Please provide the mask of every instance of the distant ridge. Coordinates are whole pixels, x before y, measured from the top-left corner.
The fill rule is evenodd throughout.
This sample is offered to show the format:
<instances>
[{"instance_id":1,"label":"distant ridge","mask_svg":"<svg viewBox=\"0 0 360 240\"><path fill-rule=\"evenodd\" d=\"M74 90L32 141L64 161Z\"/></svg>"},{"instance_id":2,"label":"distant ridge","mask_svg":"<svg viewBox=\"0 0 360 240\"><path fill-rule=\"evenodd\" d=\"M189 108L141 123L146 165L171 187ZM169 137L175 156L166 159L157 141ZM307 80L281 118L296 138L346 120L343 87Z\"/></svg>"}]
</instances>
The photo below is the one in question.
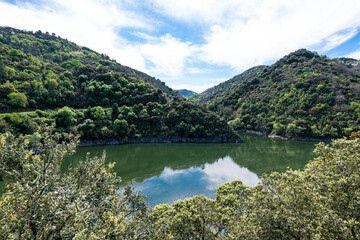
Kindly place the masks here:
<instances>
[{"instance_id":1,"label":"distant ridge","mask_svg":"<svg viewBox=\"0 0 360 240\"><path fill-rule=\"evenodd\" d=\"M173 90L177 92L182 96L186 98L199 94L195 92L190 90L185 89L182 89L178 90Z\"/></svg>"},{"instance_id":2,"label":"distant ridge","mask_svg":"<svg viewBox=\"0 0 360 240\"><path fill-rule=\"evenodd\" d=\"M241 82L248 81L255 77L259 74L265 69L267 68L267 66L261 65L249 69L242 73L224 82L220 83L220 84L208 89L201 93L194 96L189 99L190 100L201 105L210 103L215 100L224 97L225 94L229 91L231 91L235 89Z\"/></svg>"}]
</instances>

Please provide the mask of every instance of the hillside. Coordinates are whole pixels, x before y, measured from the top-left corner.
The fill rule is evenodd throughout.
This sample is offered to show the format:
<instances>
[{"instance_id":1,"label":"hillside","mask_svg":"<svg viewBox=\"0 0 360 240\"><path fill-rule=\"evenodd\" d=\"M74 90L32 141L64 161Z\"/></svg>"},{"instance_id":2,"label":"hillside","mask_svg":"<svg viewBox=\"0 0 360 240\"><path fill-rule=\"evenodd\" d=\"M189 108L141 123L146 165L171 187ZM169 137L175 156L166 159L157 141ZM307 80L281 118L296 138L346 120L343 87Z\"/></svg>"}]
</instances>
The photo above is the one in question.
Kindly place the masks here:
<instances>
[{"instance_id":1,"label":"hillside","mask_svg":"<svg viewBox=\"0 0 360 240\"><path fill-rule=\"evenodd\" d=\"M28 32L7 27L0 27L0 81L0 85L10 81L18 91L23 93L30 98L26 107L31 109L57 107L64 106L85 107L88 105L108 105L106 98L94 99L92 95L109 95L103 92L110 90L94 82L108 84L113 84L116 89L118 99L122 97L118 95L121 90L117 84L126 85L129 80L136 84L146 83L160 89L170 97L178 95L162 82L141 72L122 65L111 59L107 56L78 45L53 34L37 32ZM11 111L17 106L6 103L7 97L2 97L0 104L0 111ZM8 94L11 89L4 90L3 86L1 94ZM107 96L108 99L113 99L113 96ZM46 95L51 95L50 99ZM7 88L13 88L8 85ZM91 90L93 85L94 91Z\"/></svg>"},{"instance_id":2,"label":"hillside","mask_svg":"<svg viewBox=\"0 0 360 240\"><path fill-rule=\"evenodd\" d=\"M228 91L223 98L214 100L208 107L217 111L228 120L234 128L266 131L281 135L308 137L333 138L344 136L351 132L359 129L360 117L360 84L359 61L352 59L330 59L325 56L320 56L307 50L301 49L286 56L264 70L250 81L241 82L235 90Z\"/></svg>"},{"instance_id":3,"label":"hillside","mask_svg":"<svg viewBox=\"0 0 360 240\"><path fill-rule=\"evenodd\" d=\"M187 101L177 93L158 80L138 71L121 65L105 56L50 34L38 32L34 33L22 31L10 28L0 28L0 112L23 112L38 109L36 113L20 114L6 114L0 115L0 132L8 131L17 133L33 134L41 123L43 116L47 123L56 122L57 130L81 135L82 139L94 139L117 138L124 139L146 137L229 137L236 136L224 120L214 113ZM45 112L40 110L57 110L61 110Z\"/></svg>"},{"instance_id":4,"label":"hillside","mask_svg":"<svg viewBox=\"0 0 360 240\"><path fill-rule=\"evenodd\" d=\"M265 69L266 69L266 66L260 65L262 66L257 66L250 69L232 78L213 87L206 90L205 91L190 98L188 99L191 101L201 105L208 104L218 99L221 99L228 92L233 90L242 82L250 81L252 79L258 75Z\"/></svg>"},{"instance_id":5,"label":"hillside","mask_svg":"<svg viewBox=\"0 0 360 240\"><path fill-rule=\"evenodd\" d=\"M197 93L190 90L185 89L182 89L178 90L173 90L177 92L182 96L186 98L188 98L197 94Z\"/></svg>"}]
</instances>

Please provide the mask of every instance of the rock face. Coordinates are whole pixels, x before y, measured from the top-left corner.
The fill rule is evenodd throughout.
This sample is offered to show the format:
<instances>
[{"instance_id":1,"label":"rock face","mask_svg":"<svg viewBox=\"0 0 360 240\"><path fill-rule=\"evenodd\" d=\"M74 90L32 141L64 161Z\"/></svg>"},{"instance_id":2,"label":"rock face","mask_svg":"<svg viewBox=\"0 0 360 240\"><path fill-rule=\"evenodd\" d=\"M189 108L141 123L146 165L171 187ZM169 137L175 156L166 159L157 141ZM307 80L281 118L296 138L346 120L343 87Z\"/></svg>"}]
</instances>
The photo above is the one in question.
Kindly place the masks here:
<instances>
[{"instance_id":1,"label":"rock face","mask_svg":"<svg viewBox=\"0 0 360 240\"><path fill-rule=\"evenodd\" d=\"M140 138L135 138L126 140L122 139L112 139L90 140L82 140L79 145L79 147L109 145L131 144L138 143L242 143L243 141L239 138L212 137L204 138L177 137L144 137Z\"/></svg>"}]
</instances>

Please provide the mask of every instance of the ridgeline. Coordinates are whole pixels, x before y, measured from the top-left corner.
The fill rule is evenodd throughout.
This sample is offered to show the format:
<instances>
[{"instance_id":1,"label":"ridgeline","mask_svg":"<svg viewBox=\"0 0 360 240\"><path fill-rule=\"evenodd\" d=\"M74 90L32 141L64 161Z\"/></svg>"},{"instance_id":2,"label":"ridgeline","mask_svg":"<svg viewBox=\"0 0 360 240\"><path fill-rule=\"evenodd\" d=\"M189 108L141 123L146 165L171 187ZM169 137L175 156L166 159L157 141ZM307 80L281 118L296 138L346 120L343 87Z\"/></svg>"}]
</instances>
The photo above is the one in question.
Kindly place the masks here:
<instances>
[{"instance_id":1,"label":"ridgeline","mask_svg":"<svg viewBox=\"0 0 360 240\"><path fill-rule=\"evenodd\" d=\"M68 132L81 135L81 139L122 139L126 142L130 139L138 139L144 137L162 137L166 139L174 137L191 138L200 138L219 137L221 142L237 136L222 118L213 112L187 101L176 92L169 88L162 82L141 72L122 65L106 56L51 34L38 31L34 33L6 27L0 27L0 112L4 113L32 111L29 113L1 114L0 119L0 132L10 132L31 135L35 133L42 120L48 123L56 122L57 131Z\"/></svg>"},{"instance_id":2,"label":"ridgeline","mask_svg":"<svg viewBox=\"0 0 360 240\"><path fill-rule=\"evenodd\" d=\"M209 109L216 111L222 116L227 119L232 126L237 129L257 130L284 136L327 138L336 138L349 135L351 132L359 130L360 116L360 65L358 60L345 58L331 59L306 50L302 49L289 54L268 67L253 68L243 73L247 75L255 70L259 70L245 81L236 82L236 88L230 80L220 85L205 92L192 98L196 102L207 105ZM207 92L214 92L210 96Z\"/></svg>"}]
</instances>

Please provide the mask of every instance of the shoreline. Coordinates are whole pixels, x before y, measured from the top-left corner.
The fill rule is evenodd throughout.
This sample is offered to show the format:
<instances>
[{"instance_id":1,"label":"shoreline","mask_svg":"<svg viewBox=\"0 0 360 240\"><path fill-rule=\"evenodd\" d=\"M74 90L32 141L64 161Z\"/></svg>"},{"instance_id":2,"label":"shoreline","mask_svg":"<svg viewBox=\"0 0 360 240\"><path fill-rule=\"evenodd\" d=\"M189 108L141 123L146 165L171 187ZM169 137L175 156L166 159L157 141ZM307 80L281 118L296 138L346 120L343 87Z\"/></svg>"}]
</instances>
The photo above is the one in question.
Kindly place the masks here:
<instances>
[{"instance_id":1,"label":"shoreline","mask_svg":"<svg viewBox=\"0 0 360 240\"><path fill-rule=\"evenodd\" d=\"M80 140L78 147L103 146L101 145L119 145L126 144L149 143L242 143L243 141L242 139L238 138L216 137L206 137L202 138L190 137L143 137L141 138L132 138L127 140L121 139L109 138L111 139L102 139L84 140Z\"/></svg>"},{"instance_id":2,"label":"shoreline","mask_svg":"<svg viewBox=\"0 0 360 240\"><path fill-rule=\"evenodd\" d=\"M281 140L292 141L314 142L318 143L320 142L324 142L328 143L332 141L334 139L318 138L304 137L286 136L277 135L272 133L269 133L265 131L261 131L241 129L242 130L238 130L239 133L247 133L259 135L268 137L268 138Z\"/></svg>"}]
</instances>

